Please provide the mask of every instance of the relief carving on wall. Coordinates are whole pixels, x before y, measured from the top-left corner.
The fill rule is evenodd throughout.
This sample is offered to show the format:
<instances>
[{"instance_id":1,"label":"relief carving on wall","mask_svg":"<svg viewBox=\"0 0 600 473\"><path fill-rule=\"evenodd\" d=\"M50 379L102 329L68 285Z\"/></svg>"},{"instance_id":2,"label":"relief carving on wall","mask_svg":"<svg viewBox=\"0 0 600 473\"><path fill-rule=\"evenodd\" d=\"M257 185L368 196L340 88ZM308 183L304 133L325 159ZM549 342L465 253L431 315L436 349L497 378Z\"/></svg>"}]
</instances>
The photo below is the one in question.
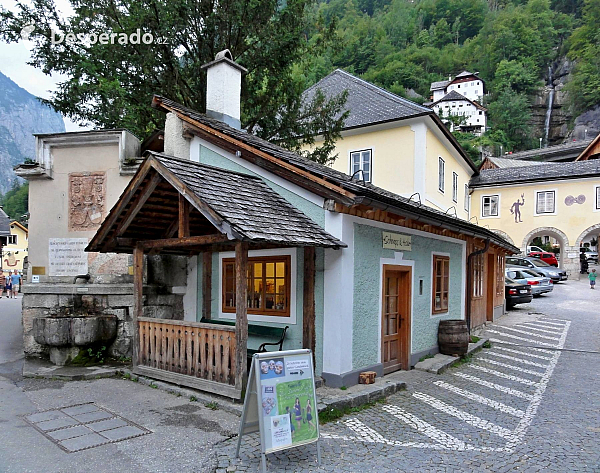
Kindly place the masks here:
<instances>
[{"instance_id":1,"label":"relief carving on wall","mask_svg":"<svg viewBox=\"0 0 600 473\"><path fill-rule=\"evenodd\" d=\"M84 173L69 173L69 231L92 231L98 229L105 215L106 181L106 172L88 172Z\"/></svg>"}]
</instances>

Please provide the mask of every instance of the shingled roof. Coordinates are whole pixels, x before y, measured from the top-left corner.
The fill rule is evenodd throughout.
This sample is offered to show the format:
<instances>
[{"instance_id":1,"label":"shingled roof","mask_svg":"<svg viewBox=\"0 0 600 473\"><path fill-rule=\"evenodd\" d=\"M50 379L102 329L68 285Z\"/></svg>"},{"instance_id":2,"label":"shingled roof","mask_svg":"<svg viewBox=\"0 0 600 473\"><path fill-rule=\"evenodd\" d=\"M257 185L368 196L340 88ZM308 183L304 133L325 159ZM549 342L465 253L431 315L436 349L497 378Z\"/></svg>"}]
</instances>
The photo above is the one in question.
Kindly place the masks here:
<instances>
[{"instance_id":1,"label":"shingled roof","mask_svg":"<svg viewBox=\"0 0 600 473\"><path fill-rule=\"evenodd\" d=\"M539 166L526 166L481 170L479 174L471 179L470 183L470 187L481 187L491 185L520 184L526 182L532 182L571 179L577 179L587 177L600 176L600 160L559 163L543 163Z\"/></svg>"},{"instance_id":2,"label":"shingled roof","mask_svg":"<svg viewBox=\"0 0 600 473\"><path fill-rule=\"evenodd\" d=\"M220 215L242 239L298 246L345 247L346 245L325 231L311 219L270 188L260 177L226 170L149 151L149 156L157 160L177 177L201 200L209 207Z\"/></svg>"},{"instance_id":3,"label":"shingled roof","mask_svg":"<svg viewBox=\"0 0 600 473\"><path fill-rule=\"evenodd\" d=\"M179 196L185 196L193 210L190 214L190 236L225 235L223 242L245 241L270 247L281 246L315 246L331 248L345 247L345 244L330 234L273 190L259 177L227 170L149 151L144 162L96 233L86 250L91 251L131 252L135 242L168 238L169 228L173 221L177 222ZM153 179L158 179L152 188Z\"/></svg>"},{"instance_id":4,"label":"shingled roof","mask_svg":"<svg viewBox=\"0 0 600 473\"><path fill-rule=\"evenodd\" d=\"M336 70L306 90L303 94L303 100L311 101L320 89L328 99L337 96L347 90L348 94L345 109L350 112L348 117L345 121L344 129L357 127L425 115L432 113L428 108L387 91L340 69Z\"/></svg>"},{"instance_id":5,"label":"shingled roof","mask_svg":"<svg viewBox=\"0 0 600 473\"><path fill-rule=\"evenodd\" d=\"M10 219L7 214L3 211L2 207L0 207L0 237L2 237L7 236L11 234L10 229Z\"/></svg>"},{"instance_id":6,"label":"shingled roof","mask_svg":"<svg viewBox=\"0 0 600 473\"><path fill-rule=\"evenodd\" d=\"M415 201L390 192L366 182L354 179L349 175L307 159L299 155L253 135L231 127L224 123L187 108L171 100L155 95L153 102L154 107L174 112L185 118L191 119L190 123L194 122L211 128L225 135L266 153L273 157L332 184L349 193L349 204L365 203L396 210L395 211L421 222L444 226L450 229L485 238L489 238L495 243L512 251L519 252L517 248L511 245L496 234L484 228L455 217L448 213L436 210ZM267 168L267 162L263 159L258 159L252 162L272 172L272 168ZM218 139L213 137L214 143L219 146ZM242 152L241 157L247 159L247 154ZM295 181L297 185L302 185L302 181Z\"/></svg>"},{"instance_id":7,"label":"shingled roof","mask_svg":"<svg viewBox=\"0 0 600 473\"><path fill-rule=\"evenodd\" d=\"M539 159L543 161L560 161L573 160L579 156L593 140L570 141L562 144L549 146L545 148L537 148L513 153L501 157L509 157L510 159L521 160L528 160Z\"/></svg>"},{"instance_id":8,"label":"shingled roof","mask_svg":"<svg viewBox=\"0 0 600 473\"><path fill-rule=\"evenodd\" d=\"M449 85L451 81L449 80L444 80L442 81L432 82L430 88L431 91L435 90L444 89Z\"/></svg>"},{"instance_id":9,"label":"shingled roof","mask_svg":"<svg viewBox=\"0 0 600 473\"><path fill-rule=\"evenodd\" d=\"M490 157L485 158L492 163L498 168L509 168L531 166L536 166L543 165L543 162L535 161L531 161L519 160L504 158Z\"/></svg>"}]
</instances>

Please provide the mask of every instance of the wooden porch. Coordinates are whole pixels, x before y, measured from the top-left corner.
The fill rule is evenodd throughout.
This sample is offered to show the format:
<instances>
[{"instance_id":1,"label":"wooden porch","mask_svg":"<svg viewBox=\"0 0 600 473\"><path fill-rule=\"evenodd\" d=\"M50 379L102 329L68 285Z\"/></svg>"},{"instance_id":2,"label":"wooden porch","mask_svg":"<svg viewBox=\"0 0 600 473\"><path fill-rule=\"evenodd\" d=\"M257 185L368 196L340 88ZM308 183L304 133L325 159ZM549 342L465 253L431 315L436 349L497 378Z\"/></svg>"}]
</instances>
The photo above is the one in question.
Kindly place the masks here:
<instances>
[{"instance_id":1,"label":"wooden porch","mask_svg":"<svg viewBox=\"0 0 600 473\"><path fill-rule=\"evenodd\" d=\"M242 396L247 377L248 308L252 306L248 296L248 251L254 249L304 247L303 348L315 349L315 246L338 248L345 245L328 234L276 194L259 179L172 158L148 157L90 243L88 251L133 253L134 303L133 318L133 369L134 373L238 399ZM178 255L187 257L202 254L202 319L211 321L212 277L212 253L235 250L235 301L246 301L235 305L235 326L144 317L144 255ZM247 203L249 190L255 193L260 207L256 209ZM262 225L268 228L263 233L256 229Z\"/></svg>"}]
</instances>

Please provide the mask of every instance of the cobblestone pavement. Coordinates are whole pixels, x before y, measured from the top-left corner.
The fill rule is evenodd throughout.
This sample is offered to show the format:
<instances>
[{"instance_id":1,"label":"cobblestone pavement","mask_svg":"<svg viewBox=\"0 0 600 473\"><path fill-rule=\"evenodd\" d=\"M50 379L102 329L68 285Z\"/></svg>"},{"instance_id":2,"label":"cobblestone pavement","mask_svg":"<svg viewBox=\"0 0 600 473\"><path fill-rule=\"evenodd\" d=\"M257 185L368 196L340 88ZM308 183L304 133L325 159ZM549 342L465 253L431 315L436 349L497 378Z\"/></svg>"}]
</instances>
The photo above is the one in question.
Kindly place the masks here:
<instances>
[{"instance_id":1,"label":"cobblestone pavement","mask_svg":"<svg viewBox=\"0 0 600 473\"><path fill-rule=\"evenodd\" d=\"M556 286L553 293L515 310L482 332L492 340L492 347L474 355L471 361L451 369L442 375L415 374L406 391L389 397L386 402L322 427L322 466L317 467L315 446L311 445L267 455L269 471L555 471L600 472L600 384L597 367L600 357L600 314L596 309L600 295L583 282L570 281ZM225 442L226 448L218 453L218 471L257 471L260 458L258 438L254 435L243 438L241 460L234 460L235 440Z\"/></svg>"}]
</instances>

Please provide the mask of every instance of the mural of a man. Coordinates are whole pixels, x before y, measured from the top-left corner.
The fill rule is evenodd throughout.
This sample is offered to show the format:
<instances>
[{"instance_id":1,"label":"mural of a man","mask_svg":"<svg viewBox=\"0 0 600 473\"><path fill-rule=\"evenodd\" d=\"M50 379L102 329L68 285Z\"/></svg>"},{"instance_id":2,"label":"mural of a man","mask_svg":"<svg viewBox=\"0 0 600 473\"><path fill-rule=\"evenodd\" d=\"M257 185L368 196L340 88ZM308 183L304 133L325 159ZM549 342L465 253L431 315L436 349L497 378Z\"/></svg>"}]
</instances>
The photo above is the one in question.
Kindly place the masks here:
<instances>
[{"instance_id":1,"label":"mural of a man","mask_svg":"<svg viewBox=\"0 0 600 473\"><path fill-rule=\"evenodd\" d=\"M524 204L524 194L521 194L521 200L517 199L517 201L513 203L510 209L511 214L514 214L515 219L515 223L522 223L521 217L521 213L520 209Z\"/></svg>"}]
</instances>

